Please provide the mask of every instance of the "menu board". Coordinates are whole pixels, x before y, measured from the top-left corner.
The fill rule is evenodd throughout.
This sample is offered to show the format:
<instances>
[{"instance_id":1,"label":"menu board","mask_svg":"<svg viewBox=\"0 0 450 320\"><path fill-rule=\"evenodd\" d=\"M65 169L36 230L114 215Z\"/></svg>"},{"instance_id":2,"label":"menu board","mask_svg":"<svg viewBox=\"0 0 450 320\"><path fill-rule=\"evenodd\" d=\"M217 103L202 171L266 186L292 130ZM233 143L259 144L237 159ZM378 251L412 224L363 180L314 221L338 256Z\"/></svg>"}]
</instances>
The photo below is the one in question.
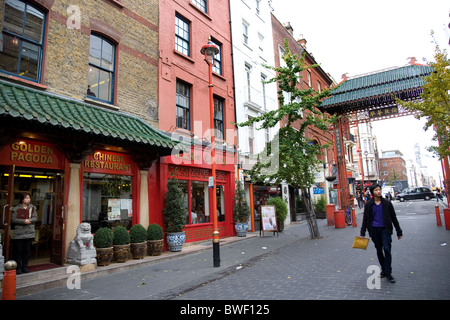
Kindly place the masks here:
<instances>
[{"instance_id":1,"label":"menu board","mask_svg":"<svg viewBox=\"0 0 450 320\"><path fill-rule=\"evenodd\" d=\"M261 205L261 229L264 235L264 231L273 231L278 233L277 223L276 216L276 209L274 205Z\"/></svg>"}]
</instances>

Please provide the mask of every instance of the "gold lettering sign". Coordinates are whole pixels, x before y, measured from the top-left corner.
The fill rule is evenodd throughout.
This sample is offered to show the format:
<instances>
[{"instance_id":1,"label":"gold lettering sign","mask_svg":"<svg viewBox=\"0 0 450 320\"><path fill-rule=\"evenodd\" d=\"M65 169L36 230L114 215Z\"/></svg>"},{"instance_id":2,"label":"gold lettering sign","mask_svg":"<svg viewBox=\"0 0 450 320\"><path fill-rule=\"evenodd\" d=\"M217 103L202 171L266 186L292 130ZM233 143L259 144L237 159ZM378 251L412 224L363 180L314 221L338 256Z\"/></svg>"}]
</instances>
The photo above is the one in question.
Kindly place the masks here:
<instances>
[{"instance_id":1,"label":"gold lettering sign","mask_svg":"<svg viewBox=\"0 0 450 320\"><path fill-rule=\"evenodd\" d=\"M125 156L99 152L95 152L92 156L88 156L84 163L84 168L98 169L105 170L126 171L130 171L132 168L132 164L126 163Z\"/></svg>"},{"instance_id":2,"label":"gold lettering sign","mask_svg":"<svg viewBox=\"0 0 450 320\"><path fill-rule=\"evenodd\" d=\"M18 161L32 163L49 164L53 164L53 158L54 152L52 147L44 145L22 142L14 142L11 146L10 161Z\"/></svg>"}]
</instances>

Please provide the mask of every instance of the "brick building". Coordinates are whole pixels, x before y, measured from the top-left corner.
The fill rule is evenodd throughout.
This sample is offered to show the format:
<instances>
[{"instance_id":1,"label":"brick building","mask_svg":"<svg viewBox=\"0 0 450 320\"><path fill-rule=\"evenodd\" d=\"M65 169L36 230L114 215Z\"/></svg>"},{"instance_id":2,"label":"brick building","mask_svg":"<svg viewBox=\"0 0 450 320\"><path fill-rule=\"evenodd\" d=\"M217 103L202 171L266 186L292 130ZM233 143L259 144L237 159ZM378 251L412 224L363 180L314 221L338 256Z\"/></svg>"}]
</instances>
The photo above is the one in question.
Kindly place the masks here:
<instances>
[{"instance_id":1,"label":"brick building","mask_svg":"<svg viewBox=\"0 0 450 320\"><path fill-rule=\"evenodd\" d=\"M392 150L390 151L383 151L382 156L379 160L379 165L380 171L379 176L382 182L384 182L389 185L393 185L395 181L408 180L406 162L403 158L403 154L398 150Z\"/></svg>"},{"instance_id":2,"label":"brick building","mask_svg":"<svg viewBox=\"0 0 450 320\"><path fill-rule=\"evenodd\" d=\"M162 221L160 212L149 209L153 202L159 203L159 177L156 166L161 156L170 155L175 143L165 134L157 130L158 122L158 1L154 0L81 0L76 2L60 0L0 0L0 8L2 40L0 51L0 178L1 206L7 208L17 205L21 191L30 193L32 202L37 208L36 241L32 246L40 263L64 263L69 242L73 239L81 222L89 222L94 233L99 227L121 224L127 227L140 222L145 228L151 221ZM7 209L0 228L5 255L13 254L11 247L10 213Z\"/></svg>"},{"instance_id":3,"label":"brick building","mask_svg":"<svg viewBox=\"0 0 450 320\"><path fill-rule=\"evenodd\" d=\"M272 13L273 43L274 47L275 63L275 67L279 67L284 62L282 58L284 51L284 43L286 38L288 40L289 48L293 54L300 56L304 53L305 57L304 62L309 66L317 63L312 55L306 49L306 43L305 39L300 39L296 40L293 34L293 29L289 22L282 24ZM303 89L312 87L314 90L319 91L322 89L329 88L334 85L334 81L320 66L303 71L299 78L298 88ZM315 184L311 191L311 194L317 194L317 197L323 194L327 197L332 190L332 186L329 186L325 179L328 174L324 169L320 169L316 174ZM296 213L296 209L295 204L298 197L298 190L294 190L292 187L282 186L283 197L288 204L290 211L290 217L291 221L297 220ZM323 145L332 141L332 137L330 133L321 131L311 126L306 129L307 138L312 140L319 145ZM321 156L321 160L327 163L331 164L333 160L333 150L329 147L325 153ZM280 126L286 125L282 119ZM300 125L299 119L298 123L294 123L293 126ZM283 191L289 189L288 194ZM331 203L329 198L327 202Z\"/></svg>"},{"instance_id":4,"label":"brick building","mask_svg":"<svg viewBox=\"0 0 450 320\"><path fill-rule=\"evenodd\" d=\"M178 1L160 0L159 5L159 93L159 128L171 134L176 139L193 142L191 150L180 157L165 157L161 162L159 170L162 184L176 171L185 193L185 203L187 222L185 230L187 242L211 238L213 223L212 214L218 214L218 227L221 237L234 235L232 204L235 182L235 154L236 144L233 81L233 71L229 7L229 0L209 1L198 1L182 0ZM217 208L212 208L212 188L208 188L208 178L211 174L211 168L209 72L205 57L200 51L210 41L219 48L212 71L215 146L216 152L216 185Z\"/></svg>"}]
</instances>

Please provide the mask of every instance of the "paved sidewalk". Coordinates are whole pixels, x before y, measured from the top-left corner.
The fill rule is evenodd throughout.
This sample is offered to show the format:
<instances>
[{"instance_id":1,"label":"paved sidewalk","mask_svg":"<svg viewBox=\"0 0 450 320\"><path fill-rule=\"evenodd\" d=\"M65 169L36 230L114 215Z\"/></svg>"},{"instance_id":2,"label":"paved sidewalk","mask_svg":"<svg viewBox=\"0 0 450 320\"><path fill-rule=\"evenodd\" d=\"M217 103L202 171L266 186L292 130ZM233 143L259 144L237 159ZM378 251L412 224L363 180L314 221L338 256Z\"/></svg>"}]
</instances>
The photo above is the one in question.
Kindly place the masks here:
<instances>
[{"instance_id":1,"label":"paved sidewalk","mask_svg":"<svg viewBox=\"0 0 450 320\"><path fill-rule=\"evenodd\" d=\"M366 271L370 265L379 265L372 242L366 251L351 248L353 237L359 234L362 215L357 213L358 228L349 227L338 229L327 225L326 220L318 220L322 238L310 241L307 223L289 225L278 237L268 233L263 237L259 237L259 232L239 241L222 243L220 249L221 267L213 268L212 246L210 242L199 244L203 248L172 259L141 265L131 270L82 281L80 289L56 288L17 298L20 300L42 299L55 300L101 300L186 299L190 300L221 299L229 300L325 299L450 299L450 232L443 227L437 227L434 214L430 213L419 216L400 216L399 220L405 236L399 241L393 236L393 274L397 281L396 285L381 279L381 289L367 289L367 279L372 275Z\"/></svg>"}]
</instances>

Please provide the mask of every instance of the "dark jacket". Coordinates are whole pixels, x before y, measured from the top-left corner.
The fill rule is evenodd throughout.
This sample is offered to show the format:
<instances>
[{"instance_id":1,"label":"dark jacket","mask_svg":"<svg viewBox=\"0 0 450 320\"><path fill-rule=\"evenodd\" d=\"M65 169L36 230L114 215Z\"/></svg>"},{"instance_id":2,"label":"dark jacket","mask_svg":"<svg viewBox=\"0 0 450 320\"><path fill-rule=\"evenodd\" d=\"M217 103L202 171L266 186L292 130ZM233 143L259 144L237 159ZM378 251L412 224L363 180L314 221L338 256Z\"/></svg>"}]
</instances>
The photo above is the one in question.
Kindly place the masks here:
<instances>
[{"instance_id":1,"label":"dark jacket","mask_svg":"<svg viewBox=\"0 0 450 320\"><path fill-rule=\"evenodd\" d=\"M36 207L33 205L31 203L27 209L31 209L32 214L30 220L31 224L25 224L25 219L17 219L17 211L19 208L23 208L22 204L18 204L17 206L13 207L12 211L12 215L11 222L15 225L13 239L35 239L35 224L37 220L37 216Z\"/></svg>"},{"instance_id":2,"label":"dark jacket","mask_svg":"<svg viewBox=\"0 0 450 320\"><path fill-rule=\"evenodd\" d=\"M397 236L403 236L402 231L398 222L394 208L391 202L383 198L381 198L382 207L384 220L387 231L388 229L388 234L393 235L393 225L396 230ZM374 199L370 199L365 205L364 210L363 220L360 233L361 236L365 236L366 230L367 229L370 237L372 237L373 209Z\"/></svg>"}]
</instances>

